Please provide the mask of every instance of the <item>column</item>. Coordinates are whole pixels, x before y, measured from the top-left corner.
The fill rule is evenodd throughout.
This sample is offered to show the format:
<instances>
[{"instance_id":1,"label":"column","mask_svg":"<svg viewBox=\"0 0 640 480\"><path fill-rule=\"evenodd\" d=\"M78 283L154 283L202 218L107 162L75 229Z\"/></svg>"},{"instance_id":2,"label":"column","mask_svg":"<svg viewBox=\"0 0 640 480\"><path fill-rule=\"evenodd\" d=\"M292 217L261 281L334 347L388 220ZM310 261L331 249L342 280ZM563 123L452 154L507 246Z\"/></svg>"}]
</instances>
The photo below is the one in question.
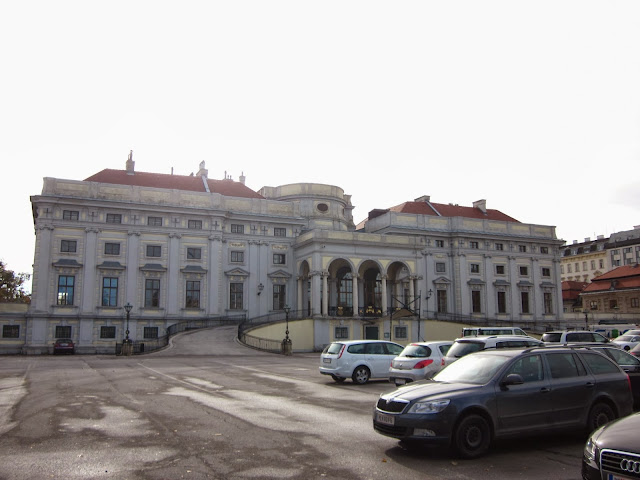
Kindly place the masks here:
<instances>
[{"instance_id":1,"label":"column","mask_svg":"<svg viewBox=\"0 0 640 480\"><path fill-rule=\"evenodd\" d=\"M328 302L329 298L328 283L328 272L323 272L322 275L322 313L323 317L328 315Z\"/></svg>"},{"instance_id":2,"label":"column","mask_svg":"<svg viewBox=\"0 0 640 480\"><path fill-rule=\"evenodd\" d=\"M388 296L387 287L387 277L388 276L384 275L381 278L381 297L382 295L381 302L381 306L383 314L383 316L388 314L388 303L387 294Z\"/></svg>"},{"instance_id":3,"label":"column","mask_svg":"<svg viewBox=\"0 0 640 480\"><path fill-rule=\"evenodd\" d=\"M162 290L167 296L167 316L177 316L180 303L178 299L182 300L181 292L185 289L181 287L180 283L183 279L180 271L180 244L181 234L170 233L168 245L167 272L166 278L167 288Z\"/></svg>"},{"instance_id":4,"label":"column","mask_svg":"<svg viewBox=\"0 0 640 480\"><path fill-rule=\"evenodd\" d=\"M358 318L359 314L359 297L358 292L359 288L358 283L358 277L355 275L352 276L353 292L353 311L354 309L353 316Z\"/></svg>"},{"instance_id":5,"label":"column","mask_svg":"<svg viewBox=\"0 0 640 480\"><path fill-rule=\"evenodd\" d=\"M300 276L297 279L297 304L295 309L299 311L303 311L304 310L303 301L303 295L304 289L303 291L304 281L304 277ZM306 312L304 312L303 315L306 315Z\"/></svg>"}]
</instances>

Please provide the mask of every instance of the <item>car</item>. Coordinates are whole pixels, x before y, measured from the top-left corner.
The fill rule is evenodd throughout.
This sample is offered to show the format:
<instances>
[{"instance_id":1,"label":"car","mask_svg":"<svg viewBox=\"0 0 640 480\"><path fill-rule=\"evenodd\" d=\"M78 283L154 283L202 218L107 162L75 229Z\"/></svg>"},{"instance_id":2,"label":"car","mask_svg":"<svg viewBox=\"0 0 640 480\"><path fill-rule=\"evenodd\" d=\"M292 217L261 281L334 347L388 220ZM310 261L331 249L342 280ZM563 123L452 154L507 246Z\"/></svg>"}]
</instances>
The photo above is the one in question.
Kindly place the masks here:
<instances>
[{"instance_id":1,"label":"car","mask_svg":"<svg viewBox=\"0 0 640 480\"><path fill-rule=\"evenodd\" d=\"M619 336L612 340L612 342L621 348L628 351L640 343L640 335L632 335L626 333L620 336Z\"/></svg>"},{"instance_id":2,"label":"car","mask_svg":"<svg viewBox=\"0 0 640 480\"><path fill-rule=\"evenodd\" d=\"M561 346L542 346L523 349L489 349L466 355L445 368L431 379L403 386L381 395L373 409L373 427L376 432L397 439L406 444L422 443L452 447L457 455L464 458L475 458L487 452L494 439L572 430L590 432L615 419L632 413L632 396L627 374L607 356L588 348Z\"/></svg>"},{"instance_id":3,"label":"car","mask_svg":"<svg viewBox=\"0 0 640 480\"><path fill-rule=\"evenodd\" d=\"M526 332L520 328L516 327L494 327L491 326L487 327L466 327L462 329L462 337L471 336L501 335L508 335L529 336Z\"/></svg>"},{"instance_id":4,"label":"car","mask_svg":"<svg viewBox=\"0 0 640 480\"><path fill-rule=\"evenodd\" d=\"M587 480L600 480L604 479L611 480L628 480L640 478L640 434L640 413L636 413L627 417L619 419L600 427L592 433L585 444L582 461L582 479Z\"/></svg>"},{"instance_id":5,"label":"car","mask_svg":"<svg viewBox=\"0 0 640 480\"><path fill-rule=\"evenodd\" d=\"M371 379L388 379L389 371L392 360L400 354L404 348L401 344L382 340L355 340L353 341L336 341L326 346L321 355L319 370L321 374L330 375L335 382L342 383L345 379L350 378L357 384L365 384Z\"/></svg>"},{"instance_id":6,"label":"car","mask_svg":"<svg viewBox=\"0 0 640 480\"><path fill-rule=\"evenodd\" d=\"M60 338L55 341L53 347L53 353L56 354L62 353L71 354L75 354L75 345L72 339L66 338Z\"/></svg>"},{"instance_id":7,"label":"car","mask_svg":"<svg viewBox=\"0 0 640 480\"><path fill-rule=\"evenodd\" d=\"M635 356L640 358L640 345L638 345L630 350L629 353Z\"/></svg>"},{"instance_id":8,"label":"car","mask_svg":"<svg viewBox=\"0 0 640 480\"><path fill-rule=\"evenodd\" d=\"M493 335L489 336L467 337L456 339L444 358L444 366L449 365L467 354L491 348L519 348L535 346L542 346L543 342L532 337L517 335L513 336L505 335Z\"/></svg>"},{"instance_id":9,"label":"car","mask_svg":"<svg viewBox=\"0 0 640 480\"><path fill-rule=\"evenodd\" d=\"M444 366L444 358L453 341L430 341L428 342L418 342L408 344L399 355L393 359L389 371L389 381L397 386L412 382L429 378L440 371Z\"/></svg>"},{"instance_id":10,"label":"car","mask_svg":"<svg viewBox=\"0 0 640 480\"><path fill-rule=\"evenodd\" d=\"M640 410L640 359L621 349L616 347L604 345L590 347L597 351L605 354L613 360L628 374L631 385L634 403L633 406L634 410Z\"/></svg>"},{"instance_id":11,"label":"car","mask_svg":"<svg viewBox=\"0 0 640 480\"><path fill-rule=\"evenodd\" d=\"M554 331L546 332L541 336L541 340L546 343L559 344L592 343L608 343L610 342L608 338L596 332L586 330L584 331L571 330L569 331Z\"/></svg>"}]
</instances>

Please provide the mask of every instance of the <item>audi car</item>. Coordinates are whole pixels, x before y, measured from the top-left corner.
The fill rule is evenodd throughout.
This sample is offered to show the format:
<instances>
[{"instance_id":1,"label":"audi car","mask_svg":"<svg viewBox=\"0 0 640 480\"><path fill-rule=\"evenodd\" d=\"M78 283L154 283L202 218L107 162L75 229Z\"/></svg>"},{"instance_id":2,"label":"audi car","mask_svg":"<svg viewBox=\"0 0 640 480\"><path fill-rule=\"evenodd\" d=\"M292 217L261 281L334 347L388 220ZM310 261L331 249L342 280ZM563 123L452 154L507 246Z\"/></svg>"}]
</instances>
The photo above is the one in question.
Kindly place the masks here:
<instances>
[{"instance_id":1,"label":"audi car","mask_svg":"<svg viewBox=\"0 0 640 480\"><path fill-rule=\"evenodd\" d=\"M592 433L585 446L582 463L582 479L587 480L631 480L640 478L640 428L640 412L607 424L599 428Z\"/></svg>"}]
</instances>

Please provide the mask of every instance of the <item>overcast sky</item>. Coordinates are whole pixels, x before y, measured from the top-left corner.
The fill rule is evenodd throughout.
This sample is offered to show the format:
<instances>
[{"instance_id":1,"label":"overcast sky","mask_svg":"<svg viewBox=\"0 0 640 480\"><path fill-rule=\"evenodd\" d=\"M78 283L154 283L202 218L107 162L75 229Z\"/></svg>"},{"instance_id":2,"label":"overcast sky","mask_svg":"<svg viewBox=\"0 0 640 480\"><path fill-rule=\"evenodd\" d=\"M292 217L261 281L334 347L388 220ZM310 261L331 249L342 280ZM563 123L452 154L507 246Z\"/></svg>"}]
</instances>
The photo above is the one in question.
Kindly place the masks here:
<instances>
[{"instance_id":1,"label":"overcast sky","mask_svg":"<svg viewBox=\"0 0 640 480\"><path fill-rule=\"evenodd\" d=\"M211 179L245 176L250 189L301 182L335 184L352 196L356 224L373 208L386 208L429 194L433 202L467 205L478 199L522 222L556 226L557 237L570 242L640 226L640 1L491 1L277 1L43 1L3 1L0 19L0 147L4 196L0 258L15 272L32 272L35 237L29 197L41 193L44 176L81 180L105 168L123 169L130 149L139 171L190 175L204 159Z\"/></svg>"}]
</instances>

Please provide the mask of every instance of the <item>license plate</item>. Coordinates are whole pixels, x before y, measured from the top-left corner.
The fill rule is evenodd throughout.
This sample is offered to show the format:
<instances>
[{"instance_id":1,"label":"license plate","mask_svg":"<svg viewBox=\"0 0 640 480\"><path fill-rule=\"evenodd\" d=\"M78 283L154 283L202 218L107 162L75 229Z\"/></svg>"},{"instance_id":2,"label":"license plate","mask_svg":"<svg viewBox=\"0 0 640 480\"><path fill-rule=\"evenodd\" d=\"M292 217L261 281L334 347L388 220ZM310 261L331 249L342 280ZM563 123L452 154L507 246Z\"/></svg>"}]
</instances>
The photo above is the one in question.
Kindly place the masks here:
<instances>
[{"instance_id":1,"label":"license plate","mask_svg":"<svg viewBox=\"0 0 640 480\"><path fill-rule=\"evenodd\" d=\"M622 477L617 475L611 474L609 474L607 478L607 480L632 480L628 477Z\"/></svg>"},{"instance_id":2,"label":"license plate","mask_svg":"<svg viewBox=\"0 0 640 480\"><path fill-rule=\"evenodd\" d=\"M329 358L324 358L323 361L325 363L331 363L331 359Z\"/></svg>"},{"instance_id":3,"label":"license plate","mask_svg":"<svg viewBox=\"0 0 640 480\"><path fill-rule=\"evenodd\" d=\"M397 378L396 380L395 378L395 384L399 386L399 385L403 385L406 384L406 379Z\"/></svg>"},{"instance_id":4,"label":"license plate","mask_svg":"<svg viewBox=\"0 0 640 480\"><path fill-rule=\"evenodd\" d=\"M395 421L395 418L391 415L384 414L379 412L376 412L376 420L379 424L380 423L393 426Z\"/></svg>"}]
</instances>

